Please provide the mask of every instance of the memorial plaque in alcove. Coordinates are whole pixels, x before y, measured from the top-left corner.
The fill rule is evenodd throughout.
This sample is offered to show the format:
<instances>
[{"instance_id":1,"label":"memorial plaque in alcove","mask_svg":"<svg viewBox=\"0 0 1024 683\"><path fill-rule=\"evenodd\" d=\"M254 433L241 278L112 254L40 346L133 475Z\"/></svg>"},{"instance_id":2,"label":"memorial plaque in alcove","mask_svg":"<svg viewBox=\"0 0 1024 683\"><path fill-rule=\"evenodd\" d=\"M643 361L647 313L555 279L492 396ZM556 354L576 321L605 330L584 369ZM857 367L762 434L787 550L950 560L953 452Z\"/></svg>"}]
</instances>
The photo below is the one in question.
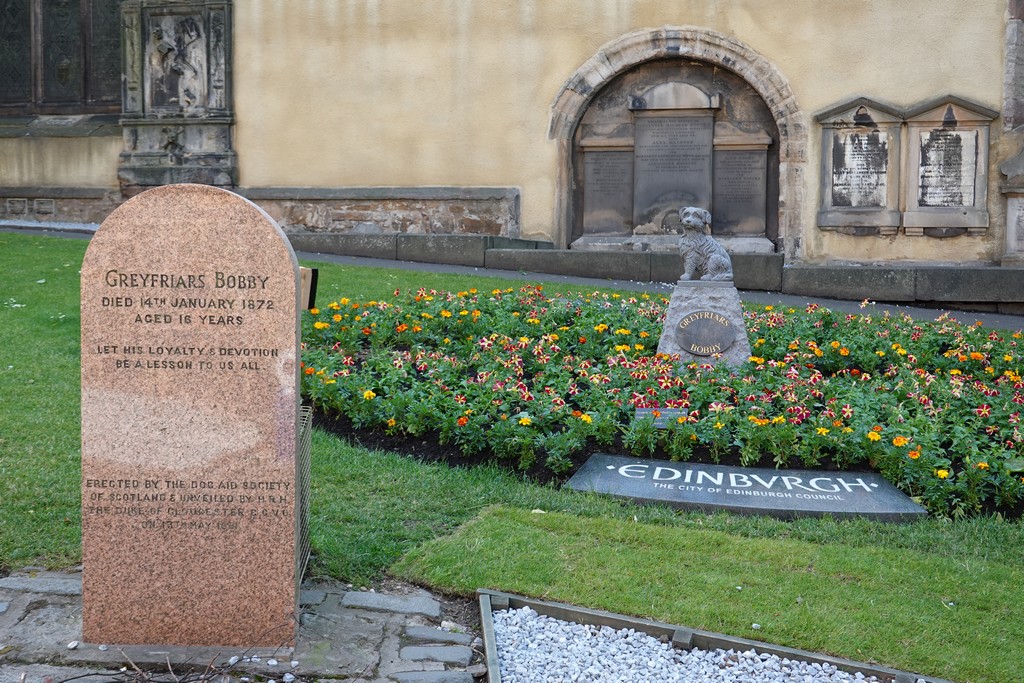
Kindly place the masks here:
<instances>
[{"instance_id":1,"label":"memorial plaque in alcove","mask_svg":"<svg viewBox=\"0 0 1024 683\"><path fill-rule=\"evenodd\" d=\"M870 132L844 130L833 133L832 168L832 207L877 208L886 206L888 188L889 136L876 131Z\"/></svg>"},{"instance_id":2,"label":"memorial plaque in alcove","mask_svg":"<svg viewBox=\"0 0 1024 683\"><path fill-rule=\"evenodd\" d=\"M714 167L712 217L715 234L742 235L765 235L766 200L767 150L729 150L715 149L713 169Z\"/></svg>"},{"instance_id":3,"label":"memorial plaque in alcove","mask_svg":"<svg viewBox=\"0 0 1024 683\"><path fill-rule=\"evenodd\" d=\"M584 204L583 225L585 234L630 234L633 226L633 173L634 155L632 150L596 150L586 149L584 156Z\"/></svg>"},{"instance_id":4,"label":"memorial plaque in alcove","mask_svg":"<svg viewBox=\"0 0 1024 683\"><path fill-rule=\"evenodd\" d=\"M919 207L946 207L973 206L974 202L977 152L977 131L937 130L920 133Z\"/></svg>"},{"instance_id":5,"label":"memorial plaque in alcove","mask_svg":"<svg viewBox=\"0 0 1024 683\"><path fill-rule=\"evenodd\" d=\"M634 168L634 199L633 218L635 226L648 222L660 211L664 209L695 206L711 210L712 158L714 123L712 115L693 116L637 116L635 127Z\"/></svg>"}]
</instances>

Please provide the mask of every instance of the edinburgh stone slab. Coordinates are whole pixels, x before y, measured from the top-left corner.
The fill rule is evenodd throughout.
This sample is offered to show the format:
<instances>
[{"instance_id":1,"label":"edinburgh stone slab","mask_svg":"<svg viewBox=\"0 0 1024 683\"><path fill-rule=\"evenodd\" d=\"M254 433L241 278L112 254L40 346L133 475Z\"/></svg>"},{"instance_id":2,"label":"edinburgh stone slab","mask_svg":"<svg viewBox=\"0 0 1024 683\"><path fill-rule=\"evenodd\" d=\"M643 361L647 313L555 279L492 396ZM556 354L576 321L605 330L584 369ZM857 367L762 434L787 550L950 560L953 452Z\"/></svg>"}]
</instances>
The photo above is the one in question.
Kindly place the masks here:
<instances>
[{"instance_id":1,"label":"edinburgh stone slab","mask_svg":"<svg viewBox=\"0 0 1024 683\"><path fill-rule=\"evenodd\" d=\"M732 365L739 365L748 360L750 353L738 292L731 282L679 281L671 297L657 353L679 354L682 362L722 362Z\"/></svg>"},{"instance_id":2,"label":"edinburgh stone slab","mask_svg":"<svg viewBox=\"0 0 1024 683\"><path fill-rule=\"evenodd\" d=\"M292 644L297 630L297 503L302 483L297 477L298 367L298 264L281 229L253 203L225 190L197 185L156 187L129 200L108 217L91 241L81 270L83 640L93 643L244 646Z\"/></svg>"},{"instance_id":3,"label":"edinburgh stone slab","mask_svg":"<svg viewBox=\"0 0 1024 683\"><path fill-rule=\"evenodd\" d=\"M878 474L861 472L836 472L732 467L631 458L595 453L567 483L568 487L581 491L589 491L646 502L662 503L685 509L724 510L740 513L761 514L786 519L804 516L845 518L862 517L881 521L902 522L925 518L927 512Z\"/></svg>"}]
</instances>

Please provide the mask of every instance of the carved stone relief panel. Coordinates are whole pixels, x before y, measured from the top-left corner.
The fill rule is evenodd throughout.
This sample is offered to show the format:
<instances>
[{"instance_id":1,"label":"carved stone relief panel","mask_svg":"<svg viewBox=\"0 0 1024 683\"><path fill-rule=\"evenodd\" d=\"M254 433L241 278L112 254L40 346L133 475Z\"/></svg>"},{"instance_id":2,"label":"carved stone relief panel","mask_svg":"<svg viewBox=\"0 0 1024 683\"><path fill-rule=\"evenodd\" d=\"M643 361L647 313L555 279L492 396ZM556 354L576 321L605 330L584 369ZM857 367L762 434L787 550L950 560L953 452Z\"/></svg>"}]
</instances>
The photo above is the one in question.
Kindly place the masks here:
<instances>
[{"instance_id":1,"label":"carved stone relief panel","mask_svg":"<svg viewBox=\"0 0 1024 683\"><path fill-rule=\"evenodd\" d=\"M237 172L236 157L232 148L230 71L231 2L227 0L182 0L171 3L158 0L126 0L122 6L122 21L124 52L124 105L122 118L125 146L120 158L119 175L123 191L131 194L148 186L182 182L191 182L227 186L234 185Z\"/></svg>"}]
</instances>

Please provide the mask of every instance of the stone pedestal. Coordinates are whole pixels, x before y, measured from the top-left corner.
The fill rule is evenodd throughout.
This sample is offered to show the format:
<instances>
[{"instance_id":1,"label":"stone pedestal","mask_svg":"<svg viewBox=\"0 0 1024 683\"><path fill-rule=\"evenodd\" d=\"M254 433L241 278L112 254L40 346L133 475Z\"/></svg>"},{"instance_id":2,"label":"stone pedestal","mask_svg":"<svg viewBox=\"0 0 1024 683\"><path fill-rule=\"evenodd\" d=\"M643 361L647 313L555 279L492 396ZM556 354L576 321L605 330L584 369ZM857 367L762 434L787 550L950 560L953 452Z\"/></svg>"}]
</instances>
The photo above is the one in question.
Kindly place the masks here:
<instances>
[{"instance_id":1,"label":"stone pedestal","mask_svg":"<svg viewBox=\"0 0 1024 683\"><path fill-rule=\"evenodd\" d=\"M724 363L735 366L747 361L751 355L738 293L732 282L680 281L673 292L657 353L679 354L681 363Z\"/></svg>"}]
</instances>

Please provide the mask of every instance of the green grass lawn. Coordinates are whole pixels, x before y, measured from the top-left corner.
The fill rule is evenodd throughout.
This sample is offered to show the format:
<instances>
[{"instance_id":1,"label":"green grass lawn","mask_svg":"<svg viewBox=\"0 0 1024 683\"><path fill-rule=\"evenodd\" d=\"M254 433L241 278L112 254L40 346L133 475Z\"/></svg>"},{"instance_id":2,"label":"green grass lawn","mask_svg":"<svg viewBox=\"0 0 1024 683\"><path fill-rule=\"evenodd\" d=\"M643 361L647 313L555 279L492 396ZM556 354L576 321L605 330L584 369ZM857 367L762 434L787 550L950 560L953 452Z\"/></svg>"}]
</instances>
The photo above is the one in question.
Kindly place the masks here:
<instances>
[{"instance_id":1,"label":"green grass lawn","mask_svg":"<svg viewBox=\"0 0 1024 683\"><path fill-rule=\"evenodd\" d=\"M860 521L802 520L787 522L764 518L680 513L658 506L639 507L585 494L535 486L494 468L461 469L420 463L392 454L371 452L318 432L314 439L311 531L315 557L310 570L317 576L364 584L391 570L440 589L467 592L485 586L868 660L961 681L1003 683L1020 679L1019 666L1024 659L1024 615L1017 594L1024 578L1024 524L991 518L950 521L932 520L901 526ZM86 244L82 241L0 233L0 572L35 563L59 569L80 562L79 350L78 271ZM321 297L377 298L398 288L464 289L521 286L522 282L319 264Z\"/></svg>"}]
</instances>

